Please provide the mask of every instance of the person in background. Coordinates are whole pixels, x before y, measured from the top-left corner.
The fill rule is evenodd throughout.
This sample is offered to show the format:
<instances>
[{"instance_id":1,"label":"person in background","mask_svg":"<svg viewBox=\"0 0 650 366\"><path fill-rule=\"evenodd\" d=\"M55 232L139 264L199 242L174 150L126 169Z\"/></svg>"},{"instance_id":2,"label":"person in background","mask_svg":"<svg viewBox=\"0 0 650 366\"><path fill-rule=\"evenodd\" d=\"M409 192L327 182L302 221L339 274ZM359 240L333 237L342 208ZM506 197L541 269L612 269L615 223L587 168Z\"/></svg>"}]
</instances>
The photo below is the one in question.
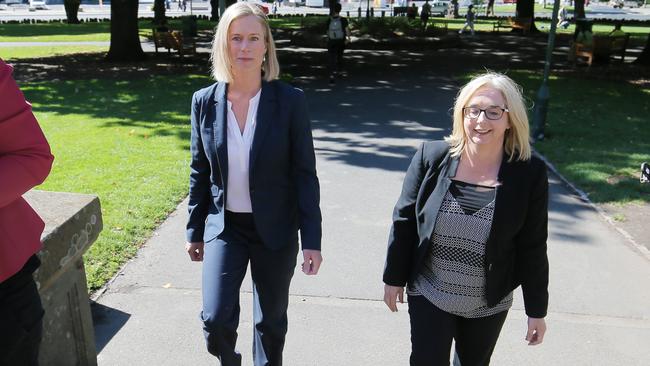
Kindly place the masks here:
<instances>
[{"instance_id":1,"label":"person in background","mask_svg":"<svg viewBox=\"0 0 650 366\"><path fill-rule=\"evenodd\" d=\"M43 182L49 174L54 159L47 141L32 112L31 106L25 99L12 77L12 67L0 59L0 239L0 365L16 365L27 366L38 365L38 355L42 332L42 319L44 312L32 273L41 265L36 253L41 249L40 237L44 229L44 222L22 197L27 191Z\"/></svg>"},{"instance_id":2,"label":"person in background","mask_svg":"<svg viewBox=\"0 0 650 366\"><path fill-rule=\"evenodd\" d=\"M191 114L189 216L186 229L186 248L191 260L203 262L202 290L203 302L201 318L208 351L217 357L223 366L240 366L242 361L241 354L235 350L240 311L240 287L250 263L253 294L253 360L255 365L281 365L288 322L287 313L290 283L295 270L300 238L302 246L302 271L307 275L317 275L322 261L320 194L312 135L304 92L278 80L279 68L274 42L267 17L256 3L239 2L228 7L221 17L214 36L211 55L213 76L217 82L193 94Z\"/></svg>"},{"instance_id":3,"label":"person in background","mask_svg":"<svg viewBox=\"0 0 650 366\"><path fill-rule=\"evenodd\" d=\"M326 24L328 43L327 42L328 60L329 82L330 86L334 85L337 76L340 76L343 64L343 57L346 45L350 40L350 32L348 20L340 15L342 7L340 3L335 3L332 7L332 12Z\"/></svg>"},{"instance_id":4,"label":"person in background","mask_svg":"<svg viewBox=\"0 0 650 366\"><path fill-rule=\"evenodd\" d=\"M410 7L407 8L407 19L410 20L415 20L418 14L418 12L417 5L414 3L416 2L412 2Z\"/></svg>"},{"instance_id":5,"label":"person in background","mask_svg":"<svg viewBox=\"0 0 650 366\"><path fill-rule=\"evenodd\" d=\"M568 13L566 7L563 5L560 9L558 13L558 27L565 29L567 29L570 24L568 18Z\"/></svg>"},{"instance_id":6,"label":"person in background","mask_svg":"<svg viewBox=\"0 0 650 366\"><path fill-rule=\"evenodd\" d=\"M422 5L422 9L420 13L420 17L422 25L422 30L426 30L428 22L431 12L431 5L430 5L428 0L426 0L424 4Z\"/></svg>"},{"instance_id":7,"label":"person in background","mask_svg":"<svg viewBox=\"0 0 650 366\"><path fill-rule=\"evenodd\" d=\"M495 15L494 10L494 4L495 0L488 0L488 3L486 9L486 17L491 15L493 16Z\"/></svg>"},{"instance_id":8,"label":"person in background","mask_svg":"<svg viewBox=\"0 0 650 366\"><path fill-rule=\"evenodd\" d=\"M521 284L527 321L526 339L531 346L542 343L546 330L545 317L547 313L549 267L547 254L548 198L548 181L545 163L531 153L527 112L520 87L504 74L487 73L476 77L459 90L454 106L452 134L443 141L425 142L416 152L405 176L401 194L393 212L393 223L389 238L383 280L385 284L384 301L391 311L397 311L397 301L403 302L404 287L407 286L412 348L410 358L410 366L449 366L451 344L454 339L456 355L463 366L488 365L513 299L513 290Z\"/></svg>"},{"instance_id":9,"label":"person in background","mask_svg":"<svg viewBox=\"0 0 650 366\"><path fill-rule=\"evenodd\" d=\"M467 12L465 17L466 19L464 26L459 30L459 34L462 34L469 26L471 34L472 35L474 35L474 26L475 14L473 11L473 5L469 5L468 8Z\"/></svg>"}]
</instances>

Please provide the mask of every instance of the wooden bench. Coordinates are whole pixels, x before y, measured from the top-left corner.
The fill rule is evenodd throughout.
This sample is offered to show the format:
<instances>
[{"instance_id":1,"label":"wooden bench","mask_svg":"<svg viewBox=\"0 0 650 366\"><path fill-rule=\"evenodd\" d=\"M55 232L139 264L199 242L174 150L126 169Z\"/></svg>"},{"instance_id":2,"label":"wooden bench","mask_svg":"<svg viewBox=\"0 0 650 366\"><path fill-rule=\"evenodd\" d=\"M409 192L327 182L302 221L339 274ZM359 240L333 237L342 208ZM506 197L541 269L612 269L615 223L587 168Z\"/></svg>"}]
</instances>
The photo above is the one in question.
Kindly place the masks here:
<instances>
[{"instance_id":1,"label":"wooden bench","mask_svg":"<svg viewBox=\"0 0 650 366\"><path fill-rule=\"evenodd\" d=\"M194 38L183 37L182 31L172 30L161 30L153 29L153 37L156 55L158 52L158 48L166 48L169 54L173 50L178 51L181 56L186 52L192 53L196 53L196 43Z\"/></svg>"},{"instance_id":2,"label":"wooden bench","mask_svg":"<svg viewBox=\"0 0 650 366\"><path fill-rule=\"evenodd\" d=\"M509 17L504 19L498 19L496 23L493 23L493 32L500 31L498 30L502 28L507 29L521 29L525 35L530 31L532 24L532 18L526 17L520 17L512 18L514 17Z\"/></svg>"},{"instance_id":3,"label":"wooden bench","mask_svg":"<svg viewBox=\"0 0 650 366\"><path fill-rule=\"evenodd\" d=\"M408 7L393 7L393 16L406 16Z\"/></svg>"},{"instance_id":4,"label":"wooden bench","mask_svg":"<svg viewBox=\"0 0 650 366\"><path fill-rule=\"evenodd\" d=\"M630 37L629 33L624 35L614 36L594 35L592 45L587 45L582 43L576 42L573 47L574 53L573 63L576 64L578 58L586 58L586 62L590 67L595 60L609 61L612 56L616 56L620 57L619 61L622 63L624 62L627 45Z\"/></svg>"}]
</instances>

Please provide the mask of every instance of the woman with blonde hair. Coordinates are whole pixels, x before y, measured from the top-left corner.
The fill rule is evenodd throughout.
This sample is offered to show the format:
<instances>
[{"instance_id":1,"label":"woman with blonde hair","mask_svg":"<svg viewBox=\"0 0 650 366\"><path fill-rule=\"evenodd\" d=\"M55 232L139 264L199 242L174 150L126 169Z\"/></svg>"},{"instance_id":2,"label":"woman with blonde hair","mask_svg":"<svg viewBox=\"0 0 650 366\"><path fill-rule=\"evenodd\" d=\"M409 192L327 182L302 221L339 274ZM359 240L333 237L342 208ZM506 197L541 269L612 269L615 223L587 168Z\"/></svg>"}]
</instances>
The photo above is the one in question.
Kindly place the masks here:
<instances>
[{"instance_id":1,"label":"woman with blonde hair","mask_svg":"<svg viewBox=\"0 0 650 366\"><path fill-rule=\"evenodd\" d=\"M391 311L397 311L397 300L403 302L404 287L407 286L412 348L410 365L449 365L451 342L455 339L455 350L462 366L487 365L513 299L513 290L521 284L528 321L526 339L531 346L542 343L546 328L545 321L548 303L547 215L548 187L546 168L541 160L531 155L528 120L520 88L507 75L487 73L473 79L458 92L453 112L453 132L443 141L425 142L417 151L406 174L401 195L394 209L383 280L385 284L384 300Z\"/></svg>"},{"instance_id":2,"label":"woman with blonde hair","mask_svg":"<svg viewBox=\"0 0 650 366\"><path fill-rule=\"evenodd\" d=\"M224 12L215 33L212 49L212 73L217 82L195 93L192 100L190 182L186 248L192 261L203 261L203 309L201 315L208 351L217 357L223 365L241 365L241 356L235 349L239 319L239 291L249 263L251 268L254 315L253 357L255 365L281 365L287 324L288 291L296 263L299 232L303 255L302 271L308 275L317 275L321 262L321 215L319 205L319 188L310 123L303 92L277 80L279 69L274 43L266 16L257 5L239 1Z\"/></svg>"}]
</instances>

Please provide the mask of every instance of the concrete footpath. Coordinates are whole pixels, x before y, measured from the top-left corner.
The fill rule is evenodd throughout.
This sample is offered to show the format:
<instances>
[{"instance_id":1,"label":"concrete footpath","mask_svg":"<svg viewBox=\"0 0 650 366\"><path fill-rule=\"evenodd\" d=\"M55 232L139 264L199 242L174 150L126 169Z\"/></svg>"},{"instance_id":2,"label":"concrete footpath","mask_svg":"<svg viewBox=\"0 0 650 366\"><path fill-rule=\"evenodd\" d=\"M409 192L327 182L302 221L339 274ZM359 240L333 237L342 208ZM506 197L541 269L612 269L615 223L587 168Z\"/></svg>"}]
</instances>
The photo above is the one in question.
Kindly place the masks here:
<instances>
[{"instance_id":1,"label":"concrete footpath","mask_svg":"<svg viewBox=\"0 0 650 366\"><path fill-rule=\"evenodd\" d=\"M403 177L411 156L421 141L440 138L449 132L450 118L448 114L457 85L453 79L444 76L434 58L427 61L429 73L402 66L420 57L417 52L387 55L383 65L392 64L391 73L364 72L368 58L360 51L347 56L356 61L351 77L338 83L332 91L320 74L294 74L307 93L313 125L322 195L324 264L318 277L306 277L297 268L291 288L289 330L285 351L285 364L291 366L350 366L407 365L410 346L407 304L401 305L399 313L390 313L382 302L383 288L381 277L392 208L399 194ZM548 332L543 346L529 347L525 342L526 321L521 296L518 292L493 356L493 365L647 365L650 358L650 262L636 251L591 208L572 195L555 176L550 176L549 254L551 269ZM206 352L198 314L201 307L201 264L191 262L184 250L184 227L186 219L185 200L110 284L94 305L96 339L99 365L214 365L218 362ZM251 365L252 301L250 279L245 279L241 294L242 306L238 346L244 357L244 365ZM284 66L301 60L282 60Z\"/></svg>"}]
</instances>

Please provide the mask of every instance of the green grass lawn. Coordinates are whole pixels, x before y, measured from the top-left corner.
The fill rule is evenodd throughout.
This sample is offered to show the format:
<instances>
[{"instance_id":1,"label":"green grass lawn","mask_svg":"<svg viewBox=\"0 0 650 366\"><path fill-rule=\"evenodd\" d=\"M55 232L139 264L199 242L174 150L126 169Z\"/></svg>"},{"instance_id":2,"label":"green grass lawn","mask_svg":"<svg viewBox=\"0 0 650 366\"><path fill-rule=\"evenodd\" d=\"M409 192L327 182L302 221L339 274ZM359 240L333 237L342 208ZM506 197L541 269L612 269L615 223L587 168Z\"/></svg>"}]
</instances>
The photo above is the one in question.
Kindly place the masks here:
<instances>
[{"instance_id":1,"label":"green grass lawn","mask_svg":"<svg viewBox=\"0 0 650 366\"><path fill-rule=\"evenodd\" d=\"M647 122L650 111L650 86L643 87L622 82L581 79L574 77L552 77L549 85L551 94L546 129L547 138L535 144L535 148L548 158L564 176L588 194L591 200L598 203L617 203L617 204L650 202L650 185L639 184L639 173L641 162L650 161L650 129ZM540 73L519 71L508 73L523 86L531 106L540 83Z\"/></svg>"},{"instance_id":2,"label":"green grass lawn","mask_svg":"<svg viewBox=\"0 0 650 366\"><path fill-rule=\"evenodd\" d=\"M0 42L70 42L91 41L106 42L110 41L110 22L107 21L103 22L90 22L77 24L57 23L25 24L0 24ZM139 20L140 37L151 37L152 33L152 25L150 20ZM197 26L199 30L206 30L213 29L216 23L205 20L199 20ZM181 20L176 18L170 18L168 23L171 29L182 29Z\"/></svg>"},{"instance_id":3,"label":"green grass lawn","mask_svg":"<svg viewBox=\"0 0 650 366\"><path fill-rule=\"evenodd\" d=\"M196 90L211 83L207 76L164 76L125 81L97 80L22 83L21 88L32 103L34 111L51 145L55 159L53 170L45 183L38 189L95 194L101 199L104 224L103 232L85 256L89 290L93 291L102 286L138 248L186 195L188 187L189 137L189 119L191 95ZM177 248L182 252L184 243L180 242Z\"/></svg>"},{"instance_id":4,"label":"green grass lawn","mask_svg":"<svg viewBox=\"0 0 650 366\"><path fill-rule=\"evenodd\" d=\"M85 46L41 46L19 47L0 47L0 58L8 61L23 58L37 58L59 55L84 53L101 52L108 52L108 46Z\"/></svg>"}]
</instances>

